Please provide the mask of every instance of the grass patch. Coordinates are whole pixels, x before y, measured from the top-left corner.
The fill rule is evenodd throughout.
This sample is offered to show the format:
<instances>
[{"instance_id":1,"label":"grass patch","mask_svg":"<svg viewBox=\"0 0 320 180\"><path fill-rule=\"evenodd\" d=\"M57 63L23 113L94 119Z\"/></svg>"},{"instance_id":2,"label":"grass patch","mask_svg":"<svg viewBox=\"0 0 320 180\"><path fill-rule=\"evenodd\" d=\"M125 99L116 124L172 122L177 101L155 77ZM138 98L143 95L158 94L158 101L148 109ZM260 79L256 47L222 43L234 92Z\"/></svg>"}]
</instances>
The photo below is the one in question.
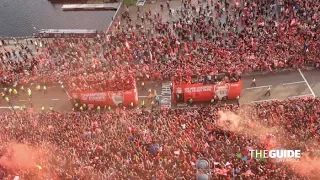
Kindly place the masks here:
<instances>
[{"instance_id":1,"label":"grass patch","mask_svg":"<svg viewBox=\"0 0 320 180\"><path fill-rule=\"evenodd\" d=\"M137 0L123 0L124 5L129 6L135 5L137 2Z\"/></svg>"}]
</instances>

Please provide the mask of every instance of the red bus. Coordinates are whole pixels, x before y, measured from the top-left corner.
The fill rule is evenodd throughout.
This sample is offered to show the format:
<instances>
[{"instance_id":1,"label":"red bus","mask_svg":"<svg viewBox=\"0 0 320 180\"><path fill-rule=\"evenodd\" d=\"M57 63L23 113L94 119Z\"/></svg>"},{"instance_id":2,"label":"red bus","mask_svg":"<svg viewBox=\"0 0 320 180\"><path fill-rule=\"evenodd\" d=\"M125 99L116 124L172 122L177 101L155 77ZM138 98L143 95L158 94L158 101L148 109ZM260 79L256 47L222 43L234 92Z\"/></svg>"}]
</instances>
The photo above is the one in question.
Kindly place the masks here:
<instances>
[{"instance_id":1,"label":"red bus","mask_svg":"<svg viewBox=\"0 0 320 180\"><path fill-rule=\"evenodd\" d=\"M77 92L69 92L69 96L74 100L75 100L81 104L91 105L96 106L102 106L100 107L108 106L112 107L121 106L128 106L132 103L131 102L135 105L139 104L138 103L138 99L137 88L129 90L123 91L115 91L95 92L91 91Z\"/></svg>"},{"instance_id":2,"label":"red bus","mask_svg":"<svg viewBox=\"0 0 320 180\"><path fill-rule=\"evenodd\" d=\"M210 101L214 98L218 98L220 100L236 99L238 95L240 98L242 86L242 80L238 80L237 82L224 82L212 84L196 83L193 84L184 82L174 83L173 81L172 86L172 102L176 104L177 103L181 103L188 102L192 99L193 102L206 102Z\"/></svg>"},{"instance_id":3,"label":"red bus","mask_svg":"<svg viewBox=\"0 0 320 180\"><path fill-rule=\"evenodd\" d=\"M138 104L138 94L135 82L134 80L134 84L133 88L125 90L108 90L102 91L86 90L81 91L71 90L68 93L69 97L75 102L80 104L81 105L85 104L89 106L98 106L102 107L107 106L105 107L129 106L130 106L132 102L134 106Z\"/></svg>"}]
</instances>

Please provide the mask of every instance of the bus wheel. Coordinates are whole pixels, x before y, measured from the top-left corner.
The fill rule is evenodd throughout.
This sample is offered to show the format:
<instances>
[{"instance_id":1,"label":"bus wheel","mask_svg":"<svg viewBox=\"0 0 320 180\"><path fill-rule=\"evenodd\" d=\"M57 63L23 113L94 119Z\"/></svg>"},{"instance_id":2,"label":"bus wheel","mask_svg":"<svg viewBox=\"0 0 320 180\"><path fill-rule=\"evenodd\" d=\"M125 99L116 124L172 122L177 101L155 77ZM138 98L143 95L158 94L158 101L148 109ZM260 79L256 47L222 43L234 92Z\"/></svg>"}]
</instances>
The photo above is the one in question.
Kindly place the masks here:
<instances>
[{"instance_id":1,"label":"bus wheel","mask_svg":"<svg viewBox=\"0 0 320 180\"><path fill-rule=\"evenodd\" d=\"M229 97L225 96L221 99L224 101L228 100L228 98Z\"/></svg>"}]
</instances>

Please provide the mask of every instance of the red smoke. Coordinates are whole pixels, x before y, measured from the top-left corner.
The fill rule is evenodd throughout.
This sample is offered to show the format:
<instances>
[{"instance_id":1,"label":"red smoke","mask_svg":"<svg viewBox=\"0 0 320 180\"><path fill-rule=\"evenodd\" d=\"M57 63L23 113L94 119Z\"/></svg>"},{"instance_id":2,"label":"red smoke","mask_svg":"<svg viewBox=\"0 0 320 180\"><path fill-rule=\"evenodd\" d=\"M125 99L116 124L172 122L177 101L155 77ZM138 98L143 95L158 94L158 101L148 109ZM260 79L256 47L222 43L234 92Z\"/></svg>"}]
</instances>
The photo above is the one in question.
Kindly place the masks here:
<instances>
[{"instance_id":1,"label":"red smoke","mask_svg":"<svg viewBox=\"0 0 320 180\"><path fill-rule=\"evenodd\" d=\"M36 167L38 166L36 165L40 165L45 162L46 159L48 159L48 155L44 153L44 151L39 148L35 148L27 145L14 143L9 143L6 150L4 154L0 159L0 165L4 167L9 170L18 171L31 170L40 169Z\"/></svg>"},{"instance_id":2,"label":"red smoke","mask_svg":"<svg viewBox=\"0 0 320 180\"><path fill-rule=\"evenodd\" d=\"M251 138L259 138L261 143L265 143L267 146L266 150L272 149L276 147L282 146L283 143L279 141L282 140L285 142L290 140L286 138L290 135L282 130L281 131L281 127L274 127L270 128L265 126L259 122L250 119L256 117L248 117L246 114L247 111L241 111L245 113L238 115L232 112L228 112L218 111L219 118L217 124L217 125L225 130L229 130L238 134L244 134ZM297 173L301 175L308 176L309 178L313 178L320 179L320 177L315 175L319 174L320 170L320 158L311 159L308 153L304 153L301 158L299 162L283 162L291 168ZM306 142L303 144L313 144L317 142Z\"/></svg>"},{"instance_id":3,"label":"red smoke","mask_svg":"<svg viewBox=\"0 0 320 180\"><path fill-rule=\"evenodd\" d=\"M318 158L311 159L308 155L309 154L304 154L300 160L299 162L287 162L285 163L291 167L291 168L295 170L295 172L302 175L307 176L310 178L314 178L319 179L320 177L319 173L320 169L320 159Z\"/></svg>"},{"instance_id":4,"label":"red smoke","mask_svg":"<svg viewBox=\"0 0 320 180\"><path fill-rule=\"evenodd\" d=\"M270 136L275 134L279 134L279 132L275 127L269 128L258 122L254 121L249 117L244 114L238 115L232 112L228 111L227 112L219 111L218 113L219 117L218 122L218 126L224 129L224 130L228 130L239 134L244 134L250 137L251 138L258 138L262 141L264 141ZM272 144L274 145L275 144L274 140L272 140Z\"/></svg>"}]
</instances>

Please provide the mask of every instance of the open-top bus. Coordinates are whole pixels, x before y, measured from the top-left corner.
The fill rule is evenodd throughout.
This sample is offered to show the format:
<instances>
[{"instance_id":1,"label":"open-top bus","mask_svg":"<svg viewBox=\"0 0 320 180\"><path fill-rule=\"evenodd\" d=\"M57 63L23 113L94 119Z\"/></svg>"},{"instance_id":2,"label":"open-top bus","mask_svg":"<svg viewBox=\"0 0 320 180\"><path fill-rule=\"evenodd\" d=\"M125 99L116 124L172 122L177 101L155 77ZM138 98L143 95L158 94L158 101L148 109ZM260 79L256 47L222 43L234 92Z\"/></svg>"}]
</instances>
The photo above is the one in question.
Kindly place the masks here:
<instances>
[{"instance_id":1,"label":"open-top bus","mask_svg":"<svg viewBox=\"0 0 320 180\"><path fill-rule=\"evenodd\" d=\"M177 103L183 103L192 101L193 102L207 102L213 99L225 100L232 99L236 99L241 96L242 83L242 79L235 79L225 80L224 77L222 81L221 81L214 77L212 78L218 81L207 81L206 83L202 82L198 82L192 83L190 80L189 82L185 81L172 81L172 102L176 104Z\"/></svg>"}]
</instances>

